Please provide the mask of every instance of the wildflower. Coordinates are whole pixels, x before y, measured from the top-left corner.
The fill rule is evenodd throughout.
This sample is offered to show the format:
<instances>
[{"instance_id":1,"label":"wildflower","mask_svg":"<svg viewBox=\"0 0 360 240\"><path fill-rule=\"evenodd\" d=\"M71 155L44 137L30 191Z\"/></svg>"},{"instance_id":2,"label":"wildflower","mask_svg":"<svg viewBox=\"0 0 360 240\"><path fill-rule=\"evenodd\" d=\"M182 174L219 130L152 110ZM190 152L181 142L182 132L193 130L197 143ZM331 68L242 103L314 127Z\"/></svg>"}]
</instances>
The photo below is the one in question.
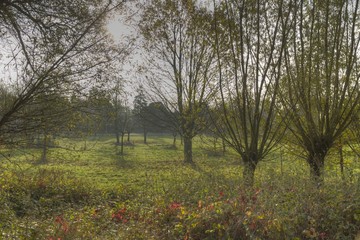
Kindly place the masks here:
<instances>
[{"instance_id":1,"label":"wildflower","mask_svg":"<svg viewBox=\"0 0 360 240\"><path fill-rule=\"evenodd\" d=\"M55 222L59 224L64 233L66 233L70 230L69 229L67 222L63 219L64 218L60 215L55 218Z\"/></svg>"},{"instance_id":2,"label":"wildflower","mask_svg":"<svg viewBox=\"0 0 360 240\"><path fill-rule=\"evenodd\" d=\"M171 209L175 209L173 210L178 209L181 207L181 204L176 202L172 202L174 203L171 203L169 207Z\"/></svg>"},{"instance_id":3,"label":"wildflower","mask_svg":"<svg viewBox=\"0 0 360 240\"><path fill-rule=\"evenodd\" d=\"M60 215L58 216L56 216L55 221L57 223L62 224L64 221L63 217Z\"/></svg>"},{"instance_id":4,"label":"wildflower","mask_svg":"<svg viewBox=\"0 0 360 240\"><path fill-rule=\"evenodd\" d=\"M127 209L125 208L123 208L121 209L116 212L112 214L112 220L117 221L115 222L120 222L127 223L128 221L128 220L125 216Z\"/></svg>"}]
</instances>

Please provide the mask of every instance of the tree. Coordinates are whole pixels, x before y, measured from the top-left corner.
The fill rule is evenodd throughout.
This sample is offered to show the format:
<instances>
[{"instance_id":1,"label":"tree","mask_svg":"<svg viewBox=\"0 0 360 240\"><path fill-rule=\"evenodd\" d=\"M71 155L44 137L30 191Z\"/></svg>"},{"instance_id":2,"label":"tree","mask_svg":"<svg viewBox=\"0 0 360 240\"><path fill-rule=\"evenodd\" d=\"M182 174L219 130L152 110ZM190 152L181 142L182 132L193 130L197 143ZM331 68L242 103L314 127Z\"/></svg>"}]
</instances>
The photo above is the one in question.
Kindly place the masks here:
<instances>
[{"instance_id":1,"label":"tree","mask_svg":"<svg viewBox=\"0 0 360 240\"><path fill-rule=\"evenodd\" d=\"M128 106L126 110L127 112L127 116L128 118L127 123L125 127L125 129L127 136L127 142L128 144L132 144L131 141L130 137L132 132L133 132L135 123L134 121L134 117L132 109L129 107Z\"/></svg>"},{"instance_id":2,"label":"tree","mask_svg":"<svg viewBox=\"0 0 360 240\"><path fill-rule=\"evenodd\" d=\"M29 114L35 113L23 111L27 106L31 106L40 95L56 90L70 96L72 92L78 92L89 85L84 82L93 82L96 69L103 66L111 61L110 54L114 53L109 46L110 42L104 28L104 24L108 14L122 5L122 1L93 1L83 0L77 1L63 0L48 1L44 0L36 1L14 1L9 0L0 2L0 21L1 43L10 54L11 58L8 65L10 71L14 76L7 76L6 80L9 84L16 97L0 118L0 137L4 138L7 133L22 131L15 123L20 119L26 117L28 121L33 121ZM33 123L28 122L28 127ZM29 115L23 117L25 113Z\"/></svg>"},{"instance_id":3,"label":"tree","mask_svg":"<svg viewBox=\"0 0 360 240\"><path fill-rule=\"evenodd\" d=\"M11 89L2 82L1 84L0 82L0 119L11 107L11 105L16 97L16 96L11 90ZM4 132L3 134L0 138L0 145L10 144L10 138L8 130L6 134Z\"/></svg>"},{"instance_id":4,"label":"tree","mask_svg":"<svg viewBox=\"0 0 360 240\"><path fill-rule=\"evenodd\" d=\"M151 130L155 132L162 132L160 133L168 132L172 133L173 137L173 145L175 148L176 144L176 138L179 133L181 134L180 126L179 113L176 111L172 112L172 111L168 109L170 108L161 102L151 102L146 109L147 116L148 116L147 120L149 125L149 130Z\"/></svg>"},{"instance_id":5,"label":"tree","mask_svg":"<svg viewBox=\"0 0 360 240\"><path fill-rule=\"evenodd\" d=\"M243 177L246 184L252 187L254 180L254 175L257 164L271 152L282 137L281 122L276 120L279 87L284 49L287 38L289 15L289 11L292 1L259 1L242 1L226 0L218 4L214 1L216 25L216 31L214 43L216 53L220 94L215 100L215 107L212 113L212 118L218 134L223 138L225 142L241 156L244 164Z\"/></svg>"},{"instance_id":6,"label":"tree","mask_svg":"<svg viewBox=\"0 0 360 240\"><path fill-rule=\"evenodd\" d=\"M89 130L92 130L95 134L98 132L107 133L113 125L108 123L111 121L112 117L113 106L111 102L111 95L108 90L98 87L92 87L88 94L87 99L84 110L88 116L88 123L92 127L88 126Z\"/></svg>"},{"instance_id":7,"label":"tree","mask_svg":"<svg viewBox=\"0 0 360 240\"><path fill-rule=\"evenodd\" d=\"M357 112L356 108L360 102L359 85L359 74L360 67L358 59L359 55L359 0L353 1L295 1L291 12L294 17L291 33L291 40L288 44L285 52L286 66L286 72L282 89L282 104L287 110L290 123L288 127L295 137L296 143L303 151L303 155L310 167L311 176L317 183L321 183L323 179L324 165L327 154L355 118Z\"/></svg>"},{"instance_id":8,"label":"tree","mask_svg":"<svg viewBox=\"0 0 360 240\"><path fill-rule=\"evenodd\" d=\"M149 85L149 89L153 92L154 101L162 102L168 108L168 112L178 113L180 126L179 130L184 140L184 163L193 163L192 152L192 140L204 126L199 114L204 105L211 97L213 93L211 68L213 64L214 51L212 47L209 43L209 33L211 29L212 16L206 9L198 6L197 1L189 0L185 1L165 0L151 0L145 5L140 24L139 25L141 34L144 38L144 48L148 57L145 68Z\"/></svg>"},{"instance_id":9,"label":"tree","mask_svg":"<svg viewBox=\"0 0 360 240\"><path fill-rule=\"evenodd\" d=\"M29 138L31 142L26 143L31 146L33 143L34 134L37 133L37 141L36 146L42 148L42 154L40 159L40 163L47 163L48 159L47 155L49 146L55 146L53 141L57 135L63 132L73 120L73 109L69 100L65 97L57 93L49 93L38 96L38 100L37 105L31 105L31 109L28 111L36 111L38 114L31 114L33 121L38 123L36 126L36 132L31 127L29 132L24 132L29 136L33 136ZM25 120L24 124L28 125L26 119Z\"/></svg>"},{"instance_id":10,"label":"tree","mask_svg":"<svg viewBox=\"0 0 360 240\"><path fill-rule=\"evenodd\" d=\"M131 111L129 107L124 104L123 105L120 101L116 107L117 109L115 123L116 128L115 129L117 136L117 144L119 144L119 133L121 137L120 147L121 146L120 150L120 154L123 155L124 153L124 137L126 133L130 133L129 128L130 123L131 125Z\"/></svg>"},{"instance_id":11,"label":"tree","mask_svg":"<svg viewBox=\"0 0 360 240\"><path fill-rule=\"evenodd\" d=\"M134 103L133 114L137 123L142 127L144 139L143 140L146 145L147 141L148 123L148 118L147 109L148 105L144 91L144 88L141 84L136 91L138 93L137 94L134 99Z\"/></svg>"},{"instance_id":12,"label":"tree","mask_svg":"<svg viewBox=\"0 0 360 240\"><path fill-rule=\"evenodd\" d=\"M123 79L120 77L115 77L114 84L115 84L111 91L112 113L111 111L112 118L114 122L114 131L116 138L116 145L121 145L120 154L123 154L124 144L124 137L127 131L129 133L129 126L131 118L131 113L130 109L127 104L127 99L123 97L123 92L124 88L122 84L123 84Z\"/></svg>"}]
</instances>

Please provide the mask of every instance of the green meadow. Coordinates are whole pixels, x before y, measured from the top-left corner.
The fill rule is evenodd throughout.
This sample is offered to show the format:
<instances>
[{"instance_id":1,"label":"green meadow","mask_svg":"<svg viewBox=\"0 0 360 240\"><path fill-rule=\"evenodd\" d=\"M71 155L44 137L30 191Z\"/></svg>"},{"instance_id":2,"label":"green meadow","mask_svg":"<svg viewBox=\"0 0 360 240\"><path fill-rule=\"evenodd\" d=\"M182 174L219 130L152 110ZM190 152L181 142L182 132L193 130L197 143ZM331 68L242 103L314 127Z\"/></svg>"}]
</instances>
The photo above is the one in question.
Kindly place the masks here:
<instances>
[{"instance_id":1,"label":"green meadow","mask_svg":"<svg viewBox=\"0 0 360 240\"><path fill-rule=\"evenodd\" d=\"M349 149L345 149L345 170L343 176L340 171L339 158L336 152L331 153L326 161L325 180L323 186L317 186L309 179L309 170L305 161L289 153L284 149L278 149L260 164L256 171L256 185L250 189L245 187L242 181L242 166L239 156L228 148L223 154L221 145L209 137L196 138L194 145L194 165L184 165L180 140L173 147L171 135L150 135L147 144L142 143L142 135L131 135L131 142L125 145L124 154L120 155L113 136L97 136L86 140L62 139L55 139L54 146L48 149L47 163L39 164L42 149L1 149L0 184L0 224L1 232L0 239L183 239L360 239L360 162Z\"/></svg>"}]
</instances>

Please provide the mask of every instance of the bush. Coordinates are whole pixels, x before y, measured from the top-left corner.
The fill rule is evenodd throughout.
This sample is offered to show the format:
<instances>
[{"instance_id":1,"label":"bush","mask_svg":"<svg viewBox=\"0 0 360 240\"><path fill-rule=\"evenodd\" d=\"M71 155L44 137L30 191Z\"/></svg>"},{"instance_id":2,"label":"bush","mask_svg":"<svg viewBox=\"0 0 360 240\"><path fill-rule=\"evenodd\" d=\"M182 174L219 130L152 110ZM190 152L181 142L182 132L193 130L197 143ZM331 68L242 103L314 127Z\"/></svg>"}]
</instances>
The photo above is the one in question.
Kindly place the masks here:
<instances>
[{"instance_id":1,"label":"bush","mask_svg":"<svg viewBox=\"0 0 360 240\"><path fill-rule=\"evenodd\" d=\"M57 170L51 170L41 169L34 174L20 174L16 172L7 172L2 174L1 178L3 181L1 184L1 196L2 205L7 213L3 215L11 216L10 212L19 217L49 214L60 211L64 208L80 204L84 204L92 200L97 194L91 195L93 190L89 185L75 178L69 173Z\"/></svg>"},{"instance_id":2,"label":"bush","mask_svg":"<svg viewBox=\"0 0 360 240\"><path fill-rule=\"evenodd\" d=\"M163 230L157 235L175 239L354 239L356 234L360 231L360 192L355 185L344 186L340 183L330 183L319 189L310 183L304 185L296 184L292 185L286 184L286 178L282 182L276 181L264 184L253 190L248 190L238 187L238 194L229 196L221 191L218 196L210 196L204 200L199 200L197 206L184 204L180 202L174 202L160 209L156 209L153 216L158 219L153 221L158 224L157 229ZM303 178L302 183L307 182Z\"/></svg>"}]
</instances>

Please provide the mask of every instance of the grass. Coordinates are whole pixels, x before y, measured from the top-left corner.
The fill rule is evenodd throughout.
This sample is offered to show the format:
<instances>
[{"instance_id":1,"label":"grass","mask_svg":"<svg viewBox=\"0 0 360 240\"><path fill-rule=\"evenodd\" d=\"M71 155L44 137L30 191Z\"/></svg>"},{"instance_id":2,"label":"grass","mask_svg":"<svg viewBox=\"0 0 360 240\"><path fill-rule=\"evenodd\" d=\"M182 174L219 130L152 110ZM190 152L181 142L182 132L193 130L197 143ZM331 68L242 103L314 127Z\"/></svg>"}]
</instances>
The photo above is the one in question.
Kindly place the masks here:
<instances>
[{"instance_id":1,"label":"grass","mask_svg":"<svg viewBox=\"0 0 360 240\"><path fill-rule=\"evenodd\" d=\"M48 164L37 164L41 154L40 149L2 149L3 158L0 170L0 203L3 207L0 211L0 227L3 239L262 239L355 239L360 230L360 198L359 163L349 152L346 156L346 181L342 181L335 152L329 157L326 172L326 184L320 188L315 187L308 179L308 168L305 162L285 153L275 152L261 163L256 171L256 183L253 189L244 188L241 175L242 167L238 156L229 149L223 157L220 146L217 152L213 150L213 143L209 144L199 138L194 142L194 158L196 165L183 165L181 147L179 141L177 148L172 147L172 140L170 136L149 136L147 145L142 143L142 136L136 135L131 137L134 145L125 146L125 155L118 155L119 147L115 145L113 136L97 136L84 142L67 139L57 139L57 145L63 148L49 148Z\"/></svg>"}]
</instances>

